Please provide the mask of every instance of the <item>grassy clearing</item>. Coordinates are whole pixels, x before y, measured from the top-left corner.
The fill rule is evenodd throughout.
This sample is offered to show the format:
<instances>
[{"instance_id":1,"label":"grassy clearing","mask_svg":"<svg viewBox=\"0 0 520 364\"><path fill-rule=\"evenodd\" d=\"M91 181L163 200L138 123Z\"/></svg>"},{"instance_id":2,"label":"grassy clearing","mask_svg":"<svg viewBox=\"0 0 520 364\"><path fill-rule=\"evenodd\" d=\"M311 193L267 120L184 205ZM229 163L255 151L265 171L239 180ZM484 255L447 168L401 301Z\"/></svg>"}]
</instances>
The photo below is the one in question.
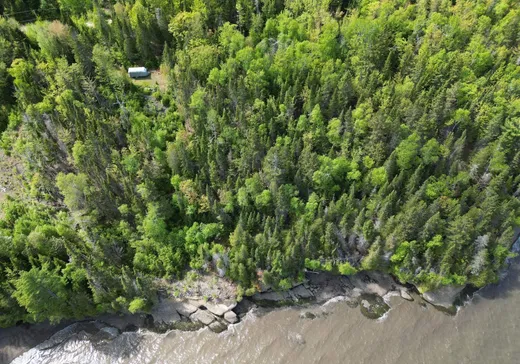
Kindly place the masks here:
<instances>
[{"instance_id":1,"label":"grassy clearing","mask_svg":"<svg viewBox=\"0 0 520 364\"><path fill-rule=\"evenodd\" d=\"M167 88L167 74L163 74L160 70L155 70L151 71L149 76L137 79L131 79L135 84L142 87L148 87L152 88L158 86L161 92L165 92Z\"/></svg>"}]
</instances>

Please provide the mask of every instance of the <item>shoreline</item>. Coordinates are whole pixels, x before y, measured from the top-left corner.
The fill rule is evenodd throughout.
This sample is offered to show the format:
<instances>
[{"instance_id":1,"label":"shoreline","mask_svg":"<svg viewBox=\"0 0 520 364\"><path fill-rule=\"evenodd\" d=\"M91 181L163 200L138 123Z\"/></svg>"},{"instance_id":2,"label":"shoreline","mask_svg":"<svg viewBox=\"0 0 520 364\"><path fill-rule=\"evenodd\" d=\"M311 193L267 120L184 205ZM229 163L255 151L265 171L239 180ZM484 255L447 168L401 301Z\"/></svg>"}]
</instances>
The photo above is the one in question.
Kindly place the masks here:
<instances>
[{"instance_id":1,"label":"shoreline","mask_svg":"<svg viewBox=\"0 0 520 364\"><path fill-rule=\"evenodd\" d=\"M226 301L206 300L191 297L178 299L166 294L161 297L148 316L148 323L143 328L157 332L165 332L169 330L195 330L206 326L214 332L218 333L226 330L229 325L238 323L251 310L256 307L271 308L285 307L289 306L302 307L310 305L322 305L336 301L345 301L352 307L359 307L363 315L371 319L377 319L384 315L390 308L386 302L387 298L391 296L396 296L409 301L419 300L419 295L415 287L399 283L388 274L376 272L363 272L350 276L336 275L326 272L306 272L304 282L294 285L291 289L279 291L268 288L251 296L244 297L241 301L231 300L227 297Z\"/></svg>"},{"instance_id":2,"label":"shoreline","mask_svg":"<svg viewBox=\"0 0 520 364\"><path fill-rule=\"evenodd\" d=\"M173 298L169 293L160 295L159 301L148 314L127 314L109 313L77 320L66 320L54 326L46 322L35 324L24 323L10 328L0 329L0 363L9 363L33 348L46 349L58 345L75 333L87 333L90 340L97 341L114 339L122 333L143 330L159 333L164 333L171 330L194 331L207 327L212 331L218 333L226 330L228 326L240 323L249 312L259 307L273 309L284 307L295 307L304 308L318 305L322 307L344 301L350 308L359 308L362 314L369 319L381 321L387 316L391 308L389 304L391 297L399 297L404 300L413 301L422 306L430 305L439 311L453 316L483 288L478 289L469 285L442 292L448 286L439 288L430 298L439 298L445 301L428 301L413 284L402 285L388 274L374 271L357 273L351 276L334 275L327 272L315 272L307 271L305 275L306 280L285 291L276 291L266 289L251 296L245 297L239 302L230 298L230 290L223 292L224 301L220 303L204 301L198 297ZM520 262L520 257L507 259L507 265L500 276L500 282L508 275L510 266L515 262ZM311 311L302 310L300 317L307 319L313 319L317 316ZM520 235L510 250L516 253L520 252ZM219 278L228 288L233 286L227 280ZM206 324L200 321L209 316L211 321ZM212 280L220 280L215 276L211 276Z\"/></svg>"},{"instance_id":3,"label":"shoreline","mask_svg":"<svg viewBox=\"0 0 520 364\"><path fill-rule=\"evenodd\" d=\"M422 302L416 288L410 285L405 286L395 281L390 275L377 272L363 272L350 276L333 275L327 272L307 272L305 281L285 291L275 291L268 289L243 299L239 302L228 300L226 304L187 298L180 300L174 298L167 294L161 295L158 302L149 314L124 314L112 313L76 320L66 320L54 326L48 323L24 324L5 329L0 329L0 362L8 363L32 348L45 349L59 344L68 338L71 333L86 332L92 340L110 340L125 332L137 331L141 329L163 334L171 330L193 331L208 327L211 331L218 333L227 330L228 326L239 323L252 310L259 307L273 309L284 307L308 307L314 305L326 306L336 302L346 302L351 308L359 308L362 314L370 319L380 319L391 309L386 300L391 296L398 296L405 300ZM312 319L314 315L312 312L302 312L302 317ZM68 335L62 334L64 329Z\"/></svg>"}]
</instances>

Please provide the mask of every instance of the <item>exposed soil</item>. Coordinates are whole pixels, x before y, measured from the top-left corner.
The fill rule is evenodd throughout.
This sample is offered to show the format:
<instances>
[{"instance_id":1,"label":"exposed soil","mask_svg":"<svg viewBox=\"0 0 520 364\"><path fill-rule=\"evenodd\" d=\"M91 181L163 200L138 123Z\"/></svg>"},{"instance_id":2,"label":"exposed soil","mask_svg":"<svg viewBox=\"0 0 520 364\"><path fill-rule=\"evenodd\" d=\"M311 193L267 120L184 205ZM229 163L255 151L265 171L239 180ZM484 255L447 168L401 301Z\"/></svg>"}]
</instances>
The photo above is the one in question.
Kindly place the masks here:
<instances>
[{"instance_id":1,"label":"exposed soil","mask_svg":"<svg viewBox=\"0 0 520 364\"><path fill-rule=\"evenodd\" d=\"M160 287L168 295L180 300L188 299L189 300L203 300L214 303L219 303L228 304L236 302L237 296L236 285L227 279L221 278L214 274L202 274L192 271L186 274L183 280L172 282L162 281L158 282Z\"/></svg>"}]
</instances>

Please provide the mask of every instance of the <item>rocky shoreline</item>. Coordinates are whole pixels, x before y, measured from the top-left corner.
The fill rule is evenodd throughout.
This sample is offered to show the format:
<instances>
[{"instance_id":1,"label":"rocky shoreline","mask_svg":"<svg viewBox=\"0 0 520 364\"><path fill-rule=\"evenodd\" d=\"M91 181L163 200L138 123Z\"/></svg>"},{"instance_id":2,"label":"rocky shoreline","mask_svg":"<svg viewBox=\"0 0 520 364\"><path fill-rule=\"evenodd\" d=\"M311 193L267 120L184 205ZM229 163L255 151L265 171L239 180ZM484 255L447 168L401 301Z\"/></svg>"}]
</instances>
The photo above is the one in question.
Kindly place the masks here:
<instances>
[{"instance_id":1,"label":"rocky shoreline","mask_svg":"<svg viewBox=\"0 0 520 364\"><path fill-rule=\"evenodd\" d=\"M301 320L311 320L331 313L329 306L340 302L360 311L365 316L370 319L384 318L390 307L394 307L400 299L412 301L421 306L430 305L451 316L457 313L457 306L465 304L478 289L470 286L446 286L432 292L419 293L416 287L399 283L387 274L376 272L361 272L351 276L334 275L326 272L306 272L304 281L285 291L277 291L266 287L252 296L245 297L237 303L235 286L228 280L211 275L192 277L187 280L164 284L159 301L148 314L106 314L79 321L67 321L55 326L45 323L31 325L27 324L0 330L0 363L8 363L26 352L32 352L31 348L40 352L78 340L83 342L88 341L89 345L102 351L109 343L128 340L137 340L150 332L171 334L170 330L192 331L203 329L219 333L241 322L253 312L253 316L262 315L279 307L289 306L299 308ZM520 264L519 258L510 258L507 265ZM520 238L514 245L512 251L520 252ZM509 272L505 267L501 279Z\"/></svg>"},{"instance_id":2,"label":"rocky shoreline","mask_svg":"<svg viewBox=\"0 0 520 364\"><path fill-rule=\"evenodd\" d=\"M318 272L306 271L304 281L285 291L279 291L268 288L237 301L230 287L230 283L224 279L213 276L212 293L213 298L205 299L183 295L177 297L167 294L163 295L147 317L145 327L153 331L164 332L171 329L196 330L206 326L211 330L218 333L226 330L228 326L238 323L248 312L256 307L265 307L272 308L284 306L299 306L311 304L323 305L331 302L346 301L350 307L359 307L362 314L371 319L379 319L390 309L388 302L390 297L398 297L410 301L417 300L420 305L429 304L446 314L455 315L458 307L478 289L469 285L454 285L444 286L432 291L420 293L416 287L410 284L404 285L398 282L388 274L374 271L357 273L351 276L336 275L326 272ZM207 282L197 283L199 289L196 293L208 292ZM513 245L512 251L516 253L520 252L520 236Z\"/></svg>"},{"instance_id":3,"label":"rocky shoreline","mask_svg":"<svg viewBox=\"0 0 520 364\"><path fill-rule=\"evenodd\" d=\"M430 304L444 313L454 315L457 311L456 306L464 303L478 289L468 286L445 286L431 292L419 293L414 285L403 285L393 279L390 275L378 272L361 272L351 276L334 275L326 272L310 272L305 273L305 280L286 291L277 291L266 287L261 291L249 297L244 297L239 303L236 297L236 286L226 279L211 275L192 277L184 281L165 283L158 302L149 314L107 314L77 321L69 320L56 325L41 323L32 325L24 324L14 327L0 330L0 363L7 363L33 347L39 350L45 350L72 338L87 339L93 343L102 343L116 338L124 332L133 332L142 329L162 333L171 330L193 331L207 327L212 331L218 333L239 322L251 311L259 307L272 308L287 306L310 307L320 305L324 308L336 302L344 302L352 308L359 308L361 313L370 319L382 318L390 308L389 303L393 296L422 305ZM313 319L327 310L304 309L300 315L302 319ZM512 248L513 252L520 253L520 228ZM506 266L501 274L501 278L506 277L508 270ZM508 258L507 266L513 263L513 258Z\"/></svg>"},{"instance_id":4,"label":"rocky shoreline","mask_svg":"<svg viewBox=\"0 0 520 364\"><path fill-rule=\"evenodd\" d=\"M223 278L220 285L216 283L216 292L226 286L221 296L217 296L201 298L190 294L193 290L187 290L187 294L175 295L168 292L162 292L158 302L149 314L107 314L79 321L72 321L55 326L43 324L33 325L24 325L5 330L6 335L0 335L0 362L9 362L25 351L39 343L35 348L44 349L56 345L71 337L87 338L94 343L113 339L125 332L132 332L141 329L162 333L172 330L192 331L207 328L216 333L224 332L231 325L238 324L250 311L260 307L273 309L285 306L308 307L318 305L326 306L338 302L344 302L352 308L359 308L361 313L369 319L382 318L391 307L387 304L392 296L424 305L423 299L448 314L456 314L454 303L461 294L461 287L449 287L420 295L414 286L400 284L387 274L376 272L363 272L350 276L335 275L325 272L306 272L304 281L285 291L278 291L267 288L238 302L230 292L230 283ZM42 331L40 335L29 343L20 346L20 350L14 350L8 340L19 340L30 333L33 326L47 326L47 335ZM314 319L317 315L311 310L302 311L301 317L305 319Z\"/></svg>"},{"instance_id":5,"label":"rocky shoreline","mask_svg":"<svg viewBox=\"0 0 520 364\"><path fill-rule=\"evenodd\" d=\"M224 331L231 325L236 325L251 311L260 307L274 309L285 306L309 307L319 305L324 307L337 302L343 302L352 308L358 308L363 315L370 319L378 319L384 316L390 308L389 303L391 297L397 297L423 305L430 304L444 313L454 315L457 311L456 305L462 304L477 289L464 286L446 286L433 291L420 294L415 286L401 284L388 274L377 272L361 272L351 276L336 275L326 272L315 272L307 271L304 281L285 291L277 291L267 287L251 296L238 301L236 297L236 286L226 279L213 275L201 276L165 285L159 296L159 301L153 307L149 314L106 314L77 321L69 321L54 325L43 323L33 325L25 324L7 329L0 330L0 362L9 362L26 351L33 347L44 350L74 337L82 338L101 345L108 340L114 339L123 333L137 331L141 329L161 333L171 330L195 331L206 327L217 334ZM315 309L303 310L300 316L304 319L312 319L316 317ZM513 252L520 252L520 237L512 247Z\"/></svg>"},{"instance_id":6,"label":"rocky shoreline","mask_svg":"<svg viewBox=\"0 0 520 364\"><path fill-rule=\"evenodd\" d=\"M335 275L325 272L306 272L304 282L300 283L285 291L278 291L268 288L249 297L245 297L238 302L228 298L220 302L191 297L176 298L164 293L149 315L134 315L133 319L125 319L124 323L133 322L132 326L145 328L157 332L165 332L169 330L197 330L207 326L211 331L219 333L227 329L229 325L237 324L251 310L257 307L272 308L286 306L325 305L332 302L345 301L352 307L359 307L362 314L371 319L377 319L383 316L390 308L387 302L389 298L396 296L409 301L421 300L417 290L411 285L406 286L397 282L389 275L377 272L363 272L350 276ZM428 292L421 295L424 300L450 314L456 313L454 302L464 287L453 287L449 286L434 292ZM103 321L122 330L129 329L111 319ZM135 317L139 317L137 325Z\"/></svg>"}]
</instances>

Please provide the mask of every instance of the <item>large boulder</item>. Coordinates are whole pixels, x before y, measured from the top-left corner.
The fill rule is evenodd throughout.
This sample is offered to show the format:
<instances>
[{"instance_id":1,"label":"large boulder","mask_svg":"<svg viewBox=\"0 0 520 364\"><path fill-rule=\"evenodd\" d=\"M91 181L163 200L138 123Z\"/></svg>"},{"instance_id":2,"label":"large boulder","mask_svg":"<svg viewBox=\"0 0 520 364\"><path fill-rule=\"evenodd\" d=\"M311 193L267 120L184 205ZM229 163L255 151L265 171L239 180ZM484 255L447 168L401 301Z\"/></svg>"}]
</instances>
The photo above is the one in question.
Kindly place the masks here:
<instances>
[{"instance_id":1,"label":"large boulder","mask_svg":"<svg viewBox=\"0 0 520 364\"><path fill-rule=\"evenodd\" d=\"M376 272L363 272L351 277L351 281L355 287L360 288L363 293L380 295L382 297L392 290L395 290L397 285L389 276Z\"/></svg>"},{"instance_id":2,"label":"large boulder","mask_svg":"<svg viewBox=\"0 0 520 364\"><path fill-rule=\"evenodd\" d=\"M465 287L464 285L447 285L449 286L444 286L436 290L422 293L422 296L425 300L433 305L443 307L449 309L454 305L454 302L461 292Z\"/></svg>"},{"instance_id":3,"label":"large boulder","mask_svg":"<svg viewBox=\"0 0 520 364\"><path fill-rule=\"evenodd\" d=\"M204 310L199 309L190 316L190 319L194 320L194 321L203 323L205 325L209 325L213 322L215 321L215 316L214 316L210 313Z\"/></svg>"},{"instance_id":4,"label":"large boulder","mask_svg":"<svg viewBox=\"0 0 520 364\"><path fill-rule=\"evenodd\" d=\"M366 317L372 319L377 319L382 317L390 308L387 303L383 300L383 298L376 294L364 294L359 297L360 307L361 313Z\"/></svg>"},{"instance_id":5,"label":"large boulder","mask_svg":"<svg viewBox=\"0 0 520 364\"><path fill-rule=\"evenodd\" d=\"M238 322L238 318L236 313L232 311L229 311L224 314L224 319L228 322L232 324Z\"/></svg>"},{"instance_id":6,"label":"large boulder","mask_svg":"<svg viewBox=\"0 0 520 364\"><path fill-rule=\"evenodd\" d=\"M210 330L216 333L219 333L224 331L227 329L227 325L219 321L215 321L209 325Z\"/></svg>"},{"instance_id":7,"label":"large boulder","mask_svg":"<svg viewBox=\"0 0 520 364\"><path fill-rule=\"evenodd\" d=\"M238 304L238 302L234 301L236 302L233 302L227 306L227 310L230 311L235 309Z\"/></svg>"},{"instance_id":8,"label":"large boulder","mask_svg":"<svg viewBox=\"0 0 520 364\"><path fill-rule=\"evenodd\" d=\"M206 303L204 300L197 297L192 297L187 300L187 303L198 308L200 308L205 309Z\"/></svg>"},{"instance_id":9,"label":"large boulder","mask_svg":"<svg viewBox=\"0 0 520 364\"><path fill-rule=\"evenodd\" d=\"M344 296L351 287L352 286L349 277L330 274L331 273L323 272L317 273L307 272L306 275L310 291L314 294L316 302L322 303L338 296Z\"/></svg>"},{"instance_id":10,"label":"large boulder","mask_svg":"<svg viewBox=\"0 0 520 364\"><path fill-rule=\"evenodd\" d=\"M314 298L314 294L308 289L303 285L298 285L290 290L289 292L293 299L297 301L302 300L307 300L312 299Z\"/></svg>"},{"instance_id":11,"label":"large boulder","mask_svg":"<svg viewBox=\"0 0 520 364\"><path fill-rule=\"evenodd\" d=\"M270 291L272 292L262 292L254 294L251 298L254 301L260 304L270 304L275 305L287 303L288 301L292 301L292 297L289 293L284 291L280 292Z\"/></svg>"},{"instance_id":12,"label":"large boulder","mask_svg":"<svg viewBox=\"0 0 520 364\"><path fill-rule=\"evenodd\" d=\"M400 291L400 296L404 299L409 301L413 301L414 300L412 296L406 291L408 290L402 289Z\"/></svg>"},{"instance_id":13,"label":"large boulder","mask_svg":"<svg viewBox=\"0 0 520 364\"><path fill-rule=\"evenodd\" d=\"M221 316L222 317L226 312L230 310L230 309L227 305L219 304L211 304L207 303L205 306L207 309L209 311L215 315L217 316Z\"/></svg>"},{"instance_id":14,"label":"large boulder","mask_svg":"<svg viewBox=\"0 0 520 364\"><path fill-rule=\"evenodd\" d=\"M181 318L177 311L175 307L176 302L172 299L166 298L168 299L163 299L154 306L151 313L154 321L154 325L158 327L168 327L172 326L177 322L181 320Z\"/></svg>"},{"instance_id":15,"label":"large boulder","mask_svg":"<svg viewBox=\"0 0 520 364\"><path fill-rule=\"evenodd\" d=\"M198 308L195 306L185 302L174 302L173 306L179 314L185 317L188 317L195 312Z\"/></svg>"},{"instance_id":16,"label":"large boulder","mask_svg":"<svg viewBox=\"0 0 520 364\"><path fill-rule=\"evenodd\" d=\"M389 291L384 287L377 283L369 283L367 284L366 285L365 292L378 295L382 297L386 295Z\"/></svg>"}]
</instances>

